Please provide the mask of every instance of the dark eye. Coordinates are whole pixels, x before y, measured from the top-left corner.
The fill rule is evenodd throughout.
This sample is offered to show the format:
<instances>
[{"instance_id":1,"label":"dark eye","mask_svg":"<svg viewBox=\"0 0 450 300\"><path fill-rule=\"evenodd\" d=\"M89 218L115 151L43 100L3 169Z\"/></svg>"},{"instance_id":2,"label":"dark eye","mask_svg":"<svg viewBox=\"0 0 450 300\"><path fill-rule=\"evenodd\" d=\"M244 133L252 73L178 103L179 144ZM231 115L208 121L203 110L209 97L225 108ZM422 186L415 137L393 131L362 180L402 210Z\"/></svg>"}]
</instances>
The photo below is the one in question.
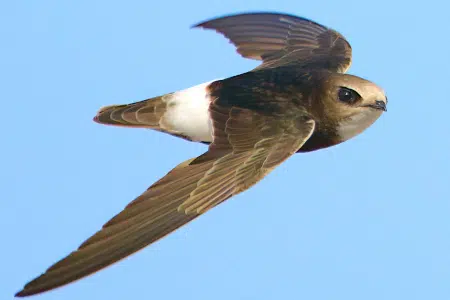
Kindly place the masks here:
<instances>
[{"instance_id":1,"label":"dark eye","mask_svg":"<svg viewBox=\"0 0 450 300\"><path fill-rule=\"evenodd\" d=\"M351 104L352 103L356 102L360 97L358 93L348 88L341 87L338 92L338 96L339 100L340 101Z\"/></svg>"}]
</instances>

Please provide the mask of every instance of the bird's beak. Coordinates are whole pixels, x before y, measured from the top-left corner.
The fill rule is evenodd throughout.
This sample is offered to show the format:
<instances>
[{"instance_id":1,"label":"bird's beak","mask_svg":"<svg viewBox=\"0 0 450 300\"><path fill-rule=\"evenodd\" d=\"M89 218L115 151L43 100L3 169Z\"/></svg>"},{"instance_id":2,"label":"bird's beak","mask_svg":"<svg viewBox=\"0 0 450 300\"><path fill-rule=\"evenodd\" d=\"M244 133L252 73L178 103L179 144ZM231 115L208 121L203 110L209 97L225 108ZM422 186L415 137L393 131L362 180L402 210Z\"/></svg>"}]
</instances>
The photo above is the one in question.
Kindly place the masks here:
<instances>
[{"instance_id":1,"label":"bird's beak","mask_svg":"<svg viewBox=\"0 0 450 300\"><path fill-rule=\"evenodd\" d=\"M368 107L380 110L387 111L386 102L380 100L376 100L374 104L365 105Z\"/></svg>"}]
</instances>

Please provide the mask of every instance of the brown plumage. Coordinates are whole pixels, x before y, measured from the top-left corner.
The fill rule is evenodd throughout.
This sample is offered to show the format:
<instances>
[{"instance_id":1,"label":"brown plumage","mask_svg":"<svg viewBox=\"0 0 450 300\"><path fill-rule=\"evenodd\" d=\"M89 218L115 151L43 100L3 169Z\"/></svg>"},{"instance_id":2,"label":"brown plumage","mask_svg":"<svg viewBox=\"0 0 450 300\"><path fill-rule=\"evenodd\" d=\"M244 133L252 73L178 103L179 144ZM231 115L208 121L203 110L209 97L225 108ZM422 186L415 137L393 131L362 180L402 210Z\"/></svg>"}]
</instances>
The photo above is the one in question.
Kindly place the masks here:
<instances>
[{"instance_id":1,"label":"brown plumage","mask_svg":"<svg viewBox=\"0 0 450 300\"><path fill-rule=\"evenodd\" d=\"M343 74L351 64L351 46L339 33L309 20L289 15L266 13L233 15L212 20L194 26L215 30L229 38L243 57L262 60L262 64L252 71L232 77L207 83L182 91L171 93L131 104L107 106L101 109L93 120L101 124L154 129L191 140L209 144L208 152L181 163L134 200L121 212L105 224L102 229L84 242L78 249L49 268L45 273L28 283L16 296L28 296L53 289L89 275L137 251L161 238L222 202L254 185L276 167L296 152L307 152L335 145L357 135L372 124L386 108L386 98L383 91L373 83L355 76Z\"/></svg>"}]
</instances>

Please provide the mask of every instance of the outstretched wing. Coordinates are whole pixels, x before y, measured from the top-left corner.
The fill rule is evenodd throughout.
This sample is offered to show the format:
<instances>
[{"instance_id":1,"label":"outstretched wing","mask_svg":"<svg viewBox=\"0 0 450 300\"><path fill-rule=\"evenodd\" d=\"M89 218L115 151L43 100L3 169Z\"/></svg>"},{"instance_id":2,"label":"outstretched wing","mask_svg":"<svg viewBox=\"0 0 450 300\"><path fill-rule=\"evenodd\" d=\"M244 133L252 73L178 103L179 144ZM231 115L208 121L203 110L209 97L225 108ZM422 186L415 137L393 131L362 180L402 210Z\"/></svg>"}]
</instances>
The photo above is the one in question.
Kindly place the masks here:
<instances>
[{"instance_id":1,"label":"outstretched wing","mask_svg":"<svg viewBox=\"0 0 450 300\"><path fill-rule=\"evenodd\" d=\"M75 251L49 268L45 273L28 283L16 296L27 296L50 290L82 278L112 264L154 242L192 220L209 209L255 184L274 168L298 150L314 131L315 122L303 115L286 118L279 118L260 114L246 109L234 107L222 107L215 100L210 107L210 112L213 122L214 140L207 152L200 156L181 163L132 202L121 212L105 224L102 229L87 240Z\"/></svg>"},{"instance_id":2,"label":"outstretched wing","mask_svg":"<svg viewBox=\"0 0 450 300\"><path fill-rule=\"evenodd\" d=\"M270 68L287 65L297 65L313 69L317 68L344 73L350 67L352 54L351 47L347 40L340 33L310 20L290 15L273 13L245 13L213 19L193 26L208 29L212 29L224 35L237 47L237 52L244 57L264 61L257 69Z\"/></svg>"}]
</instances>

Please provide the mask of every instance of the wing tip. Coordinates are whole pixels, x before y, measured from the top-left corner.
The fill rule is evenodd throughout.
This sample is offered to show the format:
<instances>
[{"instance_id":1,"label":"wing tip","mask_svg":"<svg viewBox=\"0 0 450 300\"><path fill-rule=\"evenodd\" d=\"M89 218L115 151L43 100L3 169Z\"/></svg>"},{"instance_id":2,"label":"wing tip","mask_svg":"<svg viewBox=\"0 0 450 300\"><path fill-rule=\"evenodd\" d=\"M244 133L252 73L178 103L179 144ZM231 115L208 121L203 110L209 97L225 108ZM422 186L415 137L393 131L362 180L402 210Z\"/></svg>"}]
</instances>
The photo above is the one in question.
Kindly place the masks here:
<instances>
[{"instance_id":1,"label":"wing tip","mask_svg":"<svg viewBox=\"0 0 450 300\"><path fill-rule=\"evenodd\" d=\"M205 20L190 26L190 28L197 28L212 29L212 28L208 26L209 25L207 24L212 25L210 24L216 21L239 16L251 15L256 14L272 14L269 12L260 12L254 11L254 12L234 13L226 14Z\"/></svg>"},{"instance_id":2,"label":"wing tip","mask_svg":"<svg viewBox=\"0 0 450 300\"><path fill-rule=\"evenodd\" d=\"M290 18L299 19L313 23L323 27L326 27L308 18L302 17L296 15L283 12L279 11L246 11L248 12L236 13L232 13L219 16L214 18L208 19L190 26L191 29L195 28L214 29L214 22L218 21L222 21L226 19L238 17L252 16L270 16L274 17L274 16Z\"/></svg>"},{"instance_id":3,"label":"wing tip","mask_svg":"<svg viewBox=\"0 0 450 300\"><path fill-rule=\"evenodd\" d=\"M25 297L26 296L24 292L24 290L22 290L18 292L14 295L14 297L19 298Z\"/></svg>"},{"instance_id":4,"label":"wing tip","mask_svg":"<svg viewBox=\"0 0 450 300\"><path fill-rule=\"evenodd\" d=\"M41 275L32 280L25 284L23 288L14 295L14 297L19 298L27 297L30 296L42 293L51 290L47 288L37 281L45 274L41 274Z\"/></svg>"},{"instance_id":5,"label":"wing tip","mask_svg":"<svg viewBox=\"0 0 450 300\"><path fill-rule=\"evenodd\" d=\"M31 296L39 293L39 291L35 291L27 289L26 285L22 290L18 291L13 297L20 298Z\"/></svg>"}]
</instances>

